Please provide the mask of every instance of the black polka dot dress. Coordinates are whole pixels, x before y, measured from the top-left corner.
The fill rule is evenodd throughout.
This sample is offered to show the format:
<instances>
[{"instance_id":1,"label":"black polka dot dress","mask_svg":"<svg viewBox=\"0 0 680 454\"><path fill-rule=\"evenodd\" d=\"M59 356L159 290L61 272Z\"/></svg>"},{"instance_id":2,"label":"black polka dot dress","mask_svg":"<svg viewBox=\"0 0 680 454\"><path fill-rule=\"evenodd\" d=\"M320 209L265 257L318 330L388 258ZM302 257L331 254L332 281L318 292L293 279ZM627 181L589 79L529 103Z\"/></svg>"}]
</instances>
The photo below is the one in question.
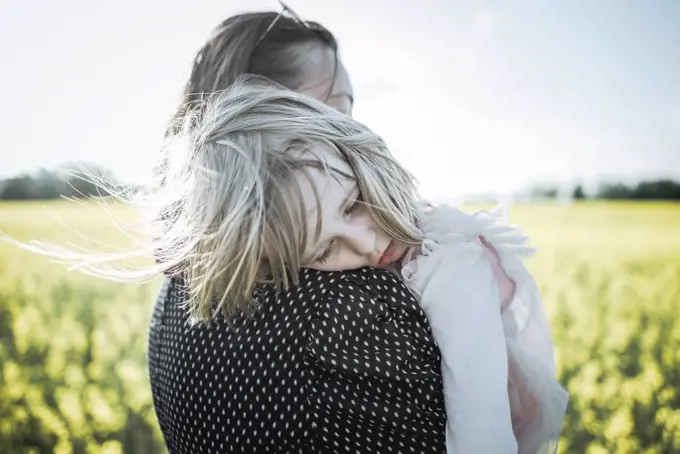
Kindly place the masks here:
<instances>
[{"instance_id":1,"label":"black polka dot dress","mask_svg":"<svg viewBox=\"0 0 680 454\"><path fill-rule=\"evenodd\" d=\"M154 404L160 426L170 453L445 453L445 414L440 371L440 355L420 306L400 280L389 272L366 268L350 272L332 273L303 270L299 286L279 294L272 288L264 287L257 294L259 309L254 316L236 321L231 328L222 319L189 329L183 304L186 290L179 281L167 279L155 306L149 333L148 360Z\"/></svg>"}]
</instances>

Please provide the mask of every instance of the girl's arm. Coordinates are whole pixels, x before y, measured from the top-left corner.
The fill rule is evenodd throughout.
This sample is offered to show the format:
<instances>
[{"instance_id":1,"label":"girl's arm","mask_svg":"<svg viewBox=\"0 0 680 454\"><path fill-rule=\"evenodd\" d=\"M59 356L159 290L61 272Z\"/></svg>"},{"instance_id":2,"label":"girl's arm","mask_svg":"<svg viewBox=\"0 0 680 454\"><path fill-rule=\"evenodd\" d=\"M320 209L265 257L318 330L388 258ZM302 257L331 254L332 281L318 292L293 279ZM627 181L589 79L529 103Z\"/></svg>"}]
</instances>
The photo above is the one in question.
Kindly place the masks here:
<instances>
[{"instance_id":1,"label":"girl's arm","mask_svg":"<svg viewBox=\"0 0 680 454\"><path fill-rule=\"evenodd\" d=\"M447 276L449 289L458 296L468 287L471 296L491 288L493 293L489 298L495 299L495 314L501 317L508 364L506 377L512 424L519 452L553 453L557 445L569 396L556 380L553 356L553 345L538 286L522 261L534 252L527 244L527 238L519 234L516 228L501 224L493 213L479 212L472 216L450 207L437 207L423 218L422 227L435 251L454 244L464 245L447 257L447 261L460 264ZM448 295L432 301L445 307ZM426 286L427 278L422 274L418 284ZM443 320L436 318L434 324L445 324ZM430 258L425 256L421 261L424 265ZM485 266L487 277L479 271ZM475 248L482 253L471 253ZM418 268L413 265L406 266L411 269Z\"/></svg>"},{"instance_id":2,"label":"girl's arm","mask_svg":"<svg viewBox=\"0 0 680 454\"><path fill-rule=\"evenodd\" d=\"M500 308L501 304L493 270L486 255L485 248L480 241L452 241L424 245L425 256L415 258L404 270L406 281L414 292L419 296L442 355L442 373L447 415L447 452L496 453L517 453L518 449L513 430L508 388L508 359Z\"/></svg>"},{"instance_id":3,"label":"girl's arm","mask_svg":"<svg viewBox=\"0 0 680 454\"><path fill-rule=\"evenodd\" d=\"M516 434L521 434L522 428L539 416L537 403L535 398L531 394L523 382L511 358L510 357L508 371L508 391L510 399L513 428ZM484 237L480 236L479 241L484 247L486 257L491 265L494 277L498 286L500 302L500 312L504 313L514 298L516 289L516 282L510 278L501 264L501 260L497 251Z\"/></svg>"}]
</instances>

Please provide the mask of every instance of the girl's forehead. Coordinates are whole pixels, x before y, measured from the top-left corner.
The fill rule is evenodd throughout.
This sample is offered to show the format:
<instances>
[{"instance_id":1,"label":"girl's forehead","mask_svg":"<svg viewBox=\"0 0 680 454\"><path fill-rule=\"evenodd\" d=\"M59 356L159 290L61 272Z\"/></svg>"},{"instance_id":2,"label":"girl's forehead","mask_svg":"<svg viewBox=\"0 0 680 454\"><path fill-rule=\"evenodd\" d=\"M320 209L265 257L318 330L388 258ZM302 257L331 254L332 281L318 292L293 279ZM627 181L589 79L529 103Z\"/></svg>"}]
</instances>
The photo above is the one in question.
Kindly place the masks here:
<instances>
[{"instance_id":1,"label":"girl's forehead","mask_svg":"<svg viewBox=\"0 0 680 454\"><path fill-rule=\"evenodd\" d=\"M341 156L337 149L329 145L320 143L312 143L300 150L300 159L319 165L309 165L313 168L317 168L323 172L325 168L330 175L340 177L345 179L352 178L353 172L351 167L344 157Z\"/></svg>"},{"instance_id":2,"label":"girl's forehead","mask_svg":"<svg viewBox=\"0 0 680 454\"><path fill-rule=\"evenodd\" d=\"M343 168L339 169L335 166L328 163L325 168L313 166L307 166L298 175L297 181L302 192L304 202L308 208L312 208L316 205L317 197L322 205L343 197L355 186L355 179L347 177L346 169Z\"/></svg>"},{"instance_id":3,"label":"girl's forehead","mask_svg":"<svg viewBox=\"0 0 680 454\"><path fill-rule=\"evenodd\" d=\"M331 147L320 144L311 146L301 153L301 158L311 164L303 166L296 179L300 189L307 216L315 216L318 209L317 203L330 210L336 210L340 203L354 187L354 181L351 168L347 162L342 158L336 150L332 150Z\"/></svg>"}]
</instances>

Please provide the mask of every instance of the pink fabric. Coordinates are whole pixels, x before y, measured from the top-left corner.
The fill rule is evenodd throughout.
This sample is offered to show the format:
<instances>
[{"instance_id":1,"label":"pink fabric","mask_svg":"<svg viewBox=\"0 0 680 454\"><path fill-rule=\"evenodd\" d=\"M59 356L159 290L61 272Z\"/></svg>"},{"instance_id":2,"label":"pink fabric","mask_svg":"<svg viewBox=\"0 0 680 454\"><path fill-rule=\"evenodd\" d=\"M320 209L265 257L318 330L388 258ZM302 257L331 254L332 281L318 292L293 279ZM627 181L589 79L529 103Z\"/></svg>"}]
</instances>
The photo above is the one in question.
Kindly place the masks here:
<instances>
[{"instance_id":1,"label":"pink fabric","mask_svg":"<svg viewBox=\"0 0 680 454\"><path fill-rule=\"evenodd\" d=\"M495 276L499 286L501 301L501 311L504 312L507 308L514 297L516 286L515 282L508 277L501 265L499 255L492 245L487 242L481 235L478 239L479 243L485 247L485 252L492 266L494 275Z\"/></svg>"},{"instance_id":2,"label":"pink fabric","mask_svg":"<svg viewBox=\"0 0 680 454\"><path fill-rule=\"evenodd\" d=\"M508 390L511 403L512 421L514 430L516 435L520 435L524 427L535 418L539 416L537 403L534 398L528 391L522 382L518 377L516 369L510 360L508 372L509 376ZM501 311L504 312L510 304L514 296L516 288L516 283L508 277L500 262L500 258L494 247L486 241L483 237L479 237L479 241L485 248L486 254L493 268L493 272L499 286L501 301Z\"/></svg>"}]
</instances>

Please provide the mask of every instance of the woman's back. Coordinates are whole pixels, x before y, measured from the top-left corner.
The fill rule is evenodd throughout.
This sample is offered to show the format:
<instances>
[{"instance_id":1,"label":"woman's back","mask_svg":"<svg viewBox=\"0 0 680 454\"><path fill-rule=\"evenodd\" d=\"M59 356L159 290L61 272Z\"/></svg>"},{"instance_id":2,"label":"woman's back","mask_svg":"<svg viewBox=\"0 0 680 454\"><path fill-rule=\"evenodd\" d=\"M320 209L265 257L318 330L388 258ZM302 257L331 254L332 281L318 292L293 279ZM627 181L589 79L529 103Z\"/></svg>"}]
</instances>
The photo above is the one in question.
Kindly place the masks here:
<instances>
[{"instance_id":1,"label":"woman's back","mask_svg":"<svg viewBox=\"0 0 680 454\"><path fill-rule=\"evenodd\" d=\"M171 453L240 452L407 452L444 452L445 417L437 346L433 343L424 313L403 284L389 272L366 268L346 273L327 273L310 270L302 270L299 285L277 295L273 287L260 288L256 297L259 309L252 317L239 319L231 329L222 319L192 328L187 325L187 312L180 306L185 300L185 288L178 280L167 280L155 307L149 342L149 364L154 401L160 425Z\"/></svg>"}]
</instances>

